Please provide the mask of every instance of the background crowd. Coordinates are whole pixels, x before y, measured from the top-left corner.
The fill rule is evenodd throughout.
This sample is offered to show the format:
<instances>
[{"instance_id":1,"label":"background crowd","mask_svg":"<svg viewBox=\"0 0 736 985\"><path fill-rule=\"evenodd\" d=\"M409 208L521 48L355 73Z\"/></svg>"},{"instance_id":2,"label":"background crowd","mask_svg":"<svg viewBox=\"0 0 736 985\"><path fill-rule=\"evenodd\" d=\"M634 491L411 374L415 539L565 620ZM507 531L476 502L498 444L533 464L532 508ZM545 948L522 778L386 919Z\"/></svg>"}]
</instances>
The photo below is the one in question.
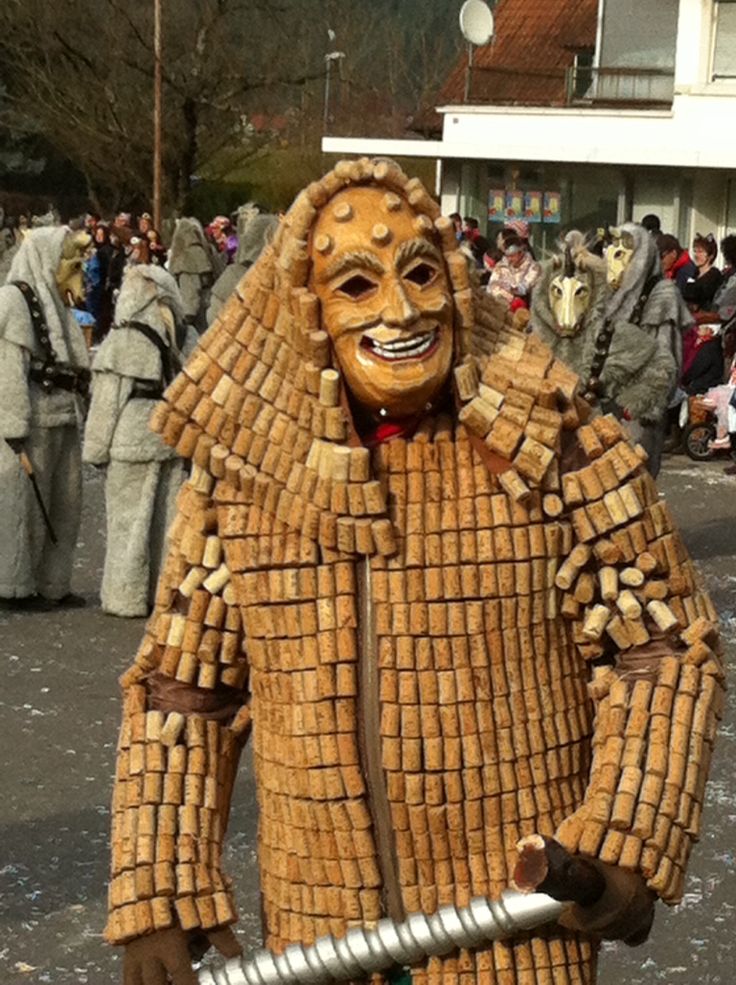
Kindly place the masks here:
<instances>
[{"instance_id":1,"label":"background crowd","mask_svg":"<svg viewBox=\"0 0 736 985\"><path fill-rule=\"evenodd\" d=\"M206 327L211 290L225 270L232 265L246 267L239 253L243 227L256 216L264 214L258 206L248 204L229 216L217 215L205 226L193 218L181 219L167 229L166 246L162 232L155 228L149 211L137 215L123 210L107 220L94 212L68 222L71 229L83 229L92 237L92 244L85 266L85 303L74 311L77 319L87 331L89 344L97 345L103 340L112 325L115 299L121 287L125 271L133 266L149 264L171 270L188 303L187 315L200 333ZM52 209L44 216L6 217L0 208L0 285L4 282L14 254L29 229L60 224L60 216ZM250 249L249 263L257 256ZM196 283L191 283L192 276L196 276ZM264 244L259 239L258 250ZM269 229L275 224L269 220Z\"/></svg>"}]
</instances>

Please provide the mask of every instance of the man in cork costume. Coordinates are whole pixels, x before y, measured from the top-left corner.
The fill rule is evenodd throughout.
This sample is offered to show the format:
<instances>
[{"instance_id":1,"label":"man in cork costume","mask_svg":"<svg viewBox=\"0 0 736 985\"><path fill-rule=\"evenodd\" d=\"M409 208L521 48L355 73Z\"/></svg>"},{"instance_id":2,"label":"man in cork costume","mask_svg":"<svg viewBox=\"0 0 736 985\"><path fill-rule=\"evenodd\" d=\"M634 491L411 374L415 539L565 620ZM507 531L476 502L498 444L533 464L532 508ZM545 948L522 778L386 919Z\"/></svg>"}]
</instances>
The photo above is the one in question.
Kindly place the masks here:
<instances>
[{"instance_id":1,"label":"man in cork costume","mask_svg":"<svg viewBox=\"0 0 736 985\"><path fill-rule=\"evenodd\" d=\"M591 985L599 938L644 939L656 897L677 902L691 845L698 833L705 778L722 700L723 673L713 609L638 453L612 417L596 416L578 395L579 381L539 340L513 331L507 315L473 284L453 231L423 187L390 162L362 160L340 164L303 192L155 412L152 426L194 466L181 498L155 608L134 665L123 677L125 700L115 790L108 940L125 945L125 985L195 983L188 957L210 943L233 955L235 908L220 853L240 749L252 731L259 814L259 852L265 944L273 950L379 920L499 893L512 881L518 840L539 833L592 860L605 879L605 893L593 907L576 906L559 925L411 968L415 984Z\"/></svg>"}]
</instances>

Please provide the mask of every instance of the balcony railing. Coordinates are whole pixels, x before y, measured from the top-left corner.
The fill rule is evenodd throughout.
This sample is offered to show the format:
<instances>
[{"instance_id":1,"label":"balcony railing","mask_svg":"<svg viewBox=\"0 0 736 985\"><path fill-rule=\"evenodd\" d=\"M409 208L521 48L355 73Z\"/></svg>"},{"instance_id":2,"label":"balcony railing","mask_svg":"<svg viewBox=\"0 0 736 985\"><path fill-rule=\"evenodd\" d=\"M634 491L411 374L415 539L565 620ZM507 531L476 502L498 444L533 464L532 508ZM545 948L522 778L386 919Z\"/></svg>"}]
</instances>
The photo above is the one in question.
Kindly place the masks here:
<instances>
[{"instance_id":1,"label":"balcony railing","mask_svg":"<svg viewBox=\"0 0 736 985\"><path fill-rule=\"evenodd\" d=\"M671 106L674 94L674 71L655 69L621 68L595 68L584 66L574 66L567 70L567 104L572 106L579 105L613 105L628 104L638 106Z\"/></svg>"}]
</instances>

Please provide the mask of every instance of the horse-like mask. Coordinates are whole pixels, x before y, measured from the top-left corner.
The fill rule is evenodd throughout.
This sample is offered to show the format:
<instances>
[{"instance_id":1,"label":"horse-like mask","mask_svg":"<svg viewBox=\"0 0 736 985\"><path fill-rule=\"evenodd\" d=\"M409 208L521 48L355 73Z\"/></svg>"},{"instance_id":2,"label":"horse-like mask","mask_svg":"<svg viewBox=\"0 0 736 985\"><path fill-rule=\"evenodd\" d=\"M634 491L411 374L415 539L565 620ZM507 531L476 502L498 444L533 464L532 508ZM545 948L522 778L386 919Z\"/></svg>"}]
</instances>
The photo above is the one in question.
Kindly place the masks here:
<instances>
[{"instance_id":1,"label":"horse-like mask","mask_svg":"<svg viewBox=\"0 0 736 985\"><path fill-rule=\"evenodd\" d=\"M55 279L58 291L64 303L69 307L83 303L85 298L83 264L89 253L92 242L91 237L86 233L80 231L68 233L63 242L61 257L55 273Z\"/></svg>"},{"instance_id":2,"label":"horse-like mask","mask_svg":"<svg viewBox=\"0 0 736 985\"><path fill-rule=\"evenodd\" d=\"M581 330L591 299L590 274L575 263L569 246L565 252L564 269L550 281L549 292L549 303L554 319L554 329L560 337L573 337Z\"/></svg>"},{"instance_id":3,"label":"horse-like mask","mask_svg":"<svg viewBox=\"0 0 736 985\"><path fill-rule=\"evenodd\" d=\"M607 281L610 288L615 291L620 288L625 273L633 257L635 250L634 240L629 234L613 229L611 232L613 239L606 253L607 275Z\"/></svg>"}]
</instances>

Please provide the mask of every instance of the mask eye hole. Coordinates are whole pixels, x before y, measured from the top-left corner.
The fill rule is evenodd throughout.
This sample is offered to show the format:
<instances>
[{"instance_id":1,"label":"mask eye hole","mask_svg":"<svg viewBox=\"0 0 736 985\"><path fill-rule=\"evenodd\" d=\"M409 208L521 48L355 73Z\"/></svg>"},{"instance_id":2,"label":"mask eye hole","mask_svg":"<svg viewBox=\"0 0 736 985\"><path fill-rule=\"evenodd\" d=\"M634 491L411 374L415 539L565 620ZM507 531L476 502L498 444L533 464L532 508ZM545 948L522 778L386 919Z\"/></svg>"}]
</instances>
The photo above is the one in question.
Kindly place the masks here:
<instances>
[{"instance_id":1,"label":"mask eye hole","mask_svg":"<svg viewBox=\"0 0 736 985\"><path fill-rule=\"evenodd\" d=\"M426 286L434 280L437 272L435 268L428 263L421 261L404 274L405 279L420 287Z\"/></svg>"},{"instance_id":2,"label":"mask eye hole","mask_svg":"<svg viewBox=\"0 0 736 985\"><path fill-rule=\"evenodd\" d=\"M360 274L355 274L337 287L338 292L347 296L354 300L358 300L365 297L375 289L376 285L366 277Z\"/></svg>"}]
</instances>

